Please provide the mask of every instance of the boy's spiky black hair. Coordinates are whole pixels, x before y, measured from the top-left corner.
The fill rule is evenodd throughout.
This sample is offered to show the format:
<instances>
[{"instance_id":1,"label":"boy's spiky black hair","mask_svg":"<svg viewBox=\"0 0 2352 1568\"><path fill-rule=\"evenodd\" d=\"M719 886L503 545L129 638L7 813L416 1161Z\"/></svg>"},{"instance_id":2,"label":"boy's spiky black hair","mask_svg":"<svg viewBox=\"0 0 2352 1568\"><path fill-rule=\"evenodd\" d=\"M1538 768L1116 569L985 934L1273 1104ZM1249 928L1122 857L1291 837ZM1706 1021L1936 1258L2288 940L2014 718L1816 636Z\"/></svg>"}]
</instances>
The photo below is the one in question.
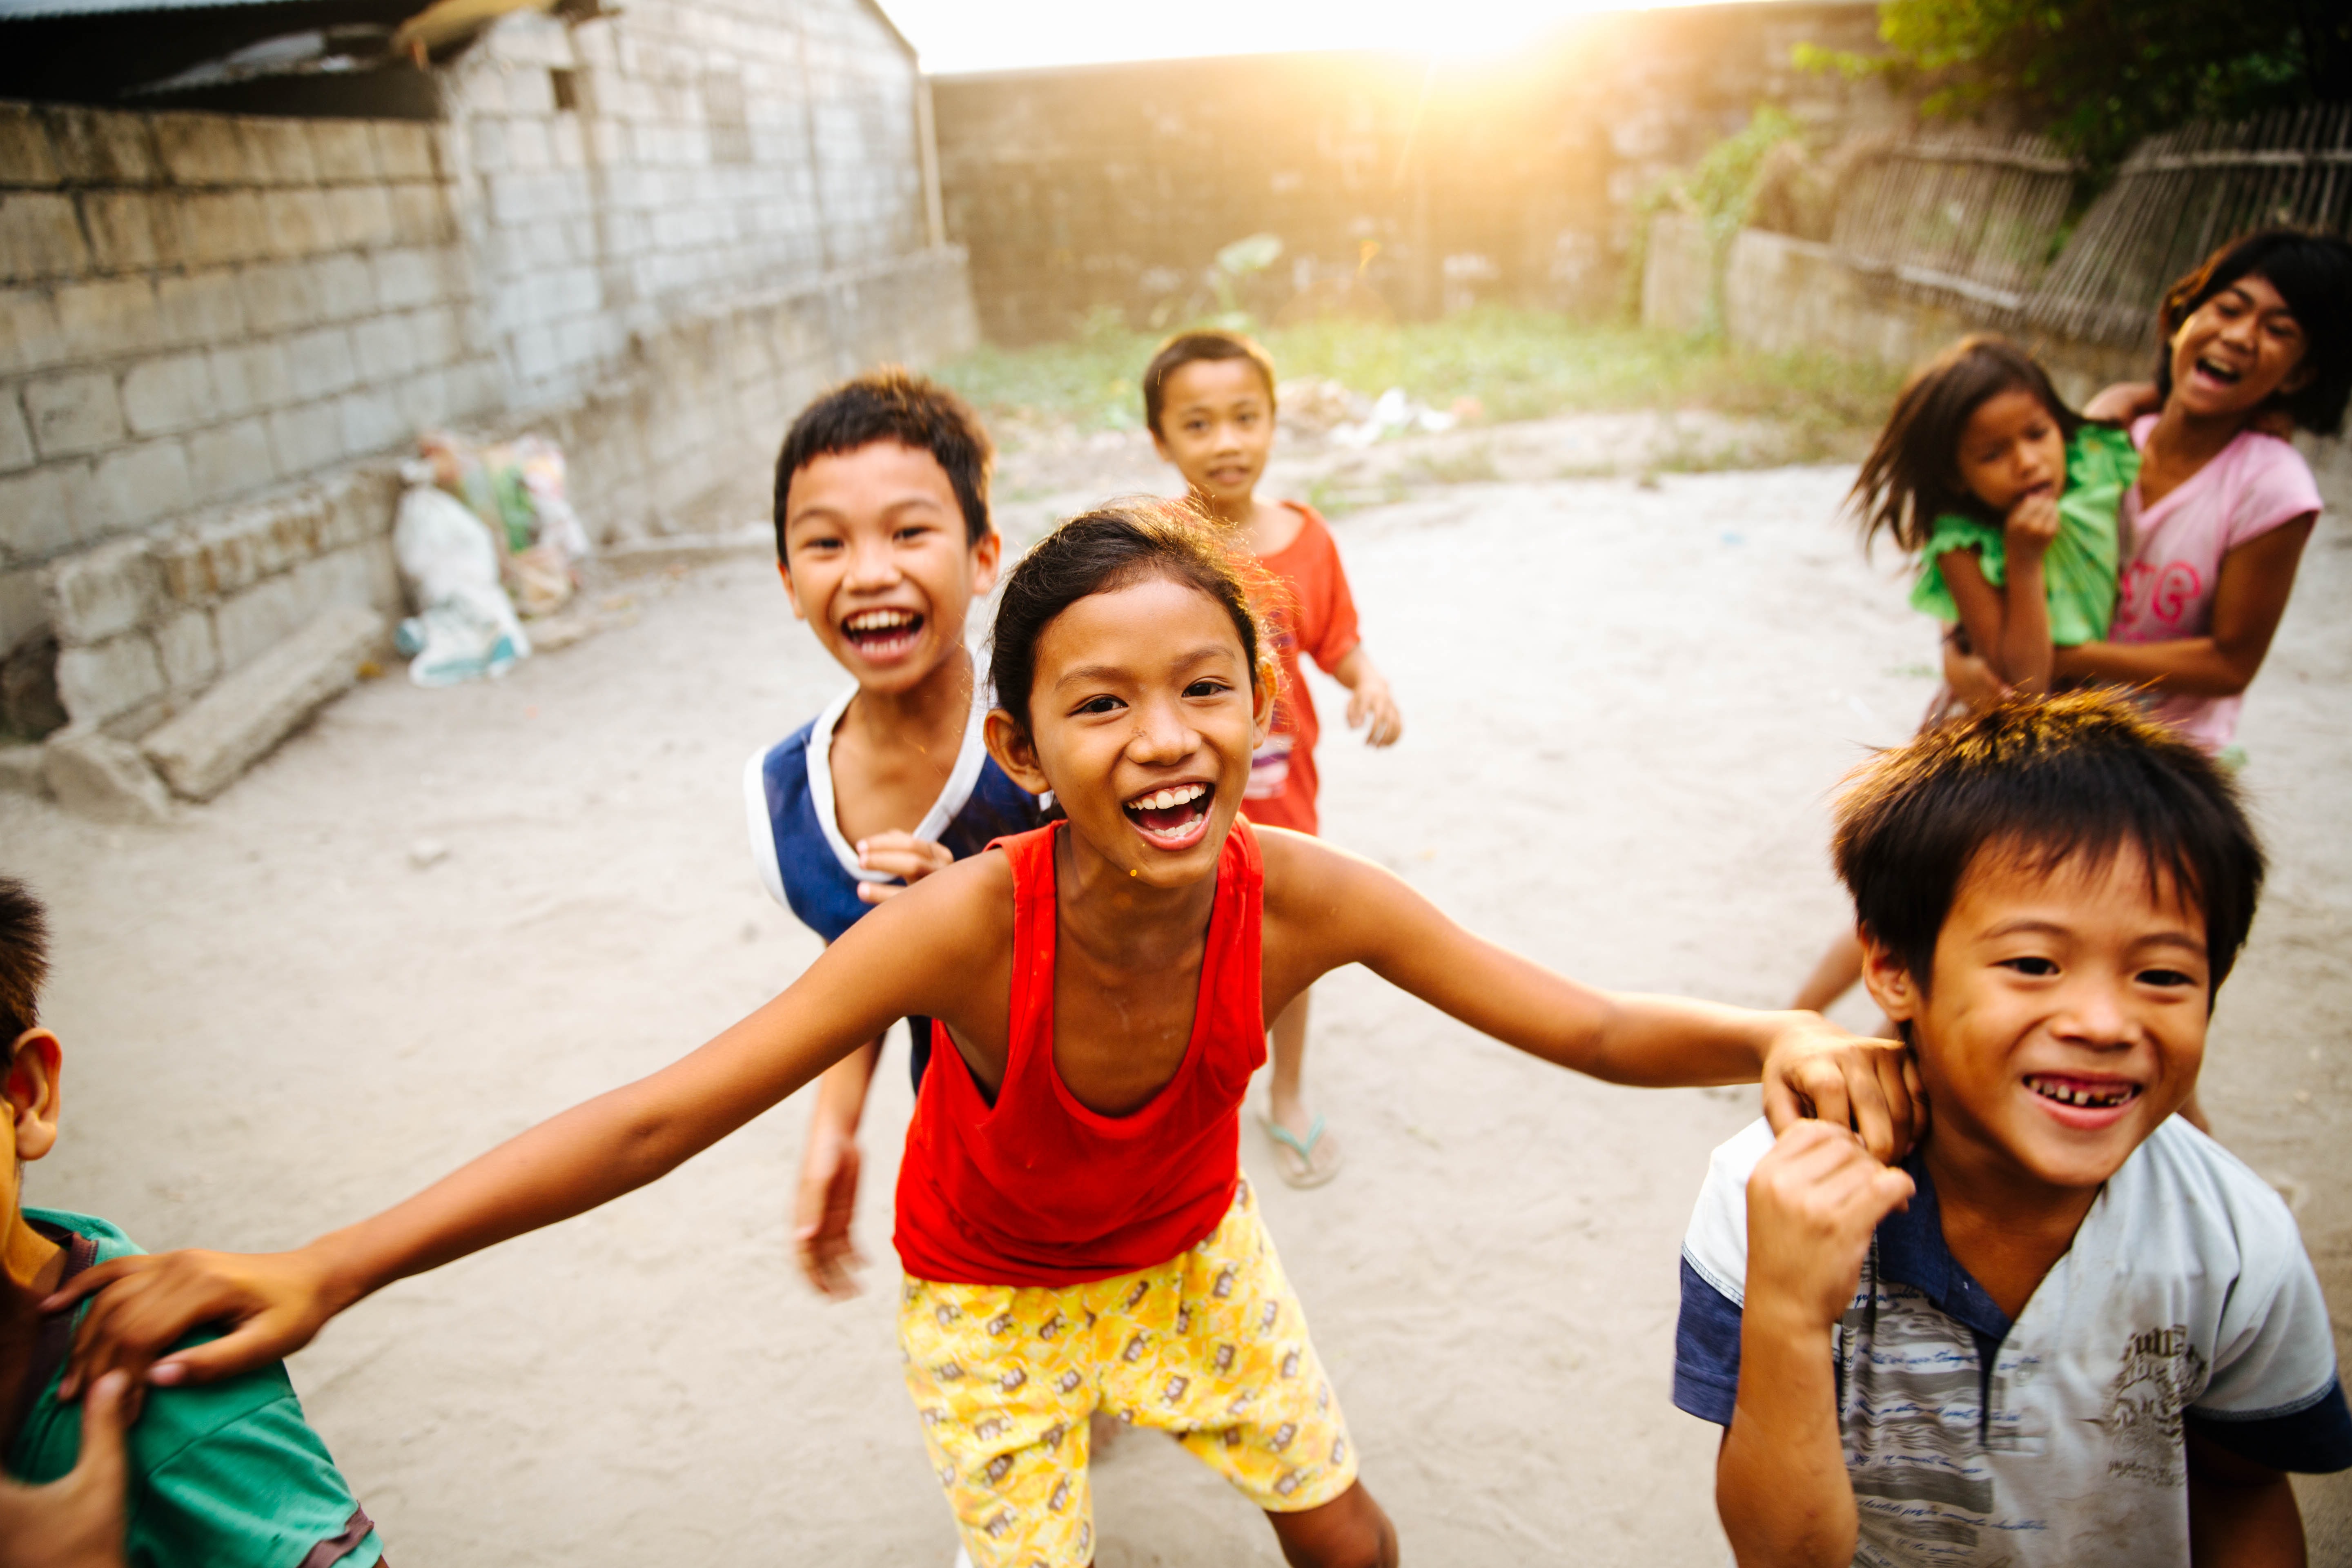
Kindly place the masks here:
<instances>
[{"instance_id":1,"label":"boy's spiky black hair","mask_svg":"<svg viewBox=\"0 0 2352 1568\"><path fill-rule=\"evenodd\" d=\"M1988 847L2011 848L2045 871L2073 860L2102 865L2127 847L2140 852L2152 876L2179 889L2203 914L2211 990L2219 992L2249 933L2265 868L2264 855L2230 777L2213 758L2116 693L2083 691L2048 697L2016 697L1980 715L1943 725L1881 754L1858 771L1838 805L1832 852L1837 872L1853 896L1858 925L1897 955L1924 994L1930 984L1937 939L1969 867Z\"/></svg>"},{"instance_id":2,"label":"boy's spiky black hair","mask_svg":"<svg viewBox=\"0 0 2352 1568\"><path fill-rule=\"evenodd\" d=\"M23 882L0 875L0 1048L8 1045L39 1024L38 999L47 974L48 931L44 906Z\"/></svg>"},{"instance_id":3,"label":"boy's spiky black hair","mask_svg":"<svg viewBox=\"0 0 2352 1568\"><path fill-rule=\"evenodd\" d=\"M780 449L774 478L773 518L780 560L784 558L788 496L793 476L819 457L845 453L879 441L893 441L930 454L946 472L967 526L968 543L977 545L992 532L987 492L994 451L981 420L965 401L940 384L898 366L887 366L844 382L814 400L794 420Z\"/></svg>"}]
</instances>

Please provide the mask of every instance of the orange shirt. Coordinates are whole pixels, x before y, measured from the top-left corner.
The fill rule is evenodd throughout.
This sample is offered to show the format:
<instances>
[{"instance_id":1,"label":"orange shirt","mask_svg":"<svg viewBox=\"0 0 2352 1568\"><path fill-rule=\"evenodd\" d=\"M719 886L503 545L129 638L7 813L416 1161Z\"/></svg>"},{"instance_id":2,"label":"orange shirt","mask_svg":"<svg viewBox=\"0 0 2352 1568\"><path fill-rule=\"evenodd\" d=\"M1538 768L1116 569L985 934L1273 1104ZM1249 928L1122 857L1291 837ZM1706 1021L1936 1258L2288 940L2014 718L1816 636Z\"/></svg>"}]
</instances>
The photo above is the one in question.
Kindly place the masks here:
<instances>
[{"instance_id":1,"label":"orange shirt","mask_svg":"<svg viewBox=\"0 0 2352 1568\"><path fill-rule=\"evenodd\" d=\"M1312 752L1320 731L1314 703L1301 676L1299 658L1302 650L1328 674L1356 648L1360 640L1357 613L1335 541L1318 512L1300 502L1284 501L1303 521L1298 533L1284 549L1258 559L1275 582L1268 600L1258 606L1273 631L1282 674L1272 731L1254 757L1251 781L1244 793L1243 810L1255 823L1314 833L1318 829L1317 796L1318 782Z\"/></svg>"}]
</instances>

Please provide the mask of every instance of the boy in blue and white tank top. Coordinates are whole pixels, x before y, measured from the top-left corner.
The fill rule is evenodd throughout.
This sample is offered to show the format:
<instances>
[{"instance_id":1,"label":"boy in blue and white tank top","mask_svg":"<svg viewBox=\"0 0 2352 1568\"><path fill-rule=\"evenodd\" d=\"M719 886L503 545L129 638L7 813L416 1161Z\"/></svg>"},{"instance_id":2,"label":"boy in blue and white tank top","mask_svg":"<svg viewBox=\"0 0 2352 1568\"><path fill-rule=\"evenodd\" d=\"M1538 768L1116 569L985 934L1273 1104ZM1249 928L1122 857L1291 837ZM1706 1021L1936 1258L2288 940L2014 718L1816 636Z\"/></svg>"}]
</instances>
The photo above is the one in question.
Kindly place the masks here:
<instances>
[{"instance_id":1,"label":"boy in blue and white tank top","mask_svg":"<svg viewBox=\"0 0 2352 1568\"><path fill-rule=\"evenodd\" d=\"M1834 857L1855 902L1868 986L1911 1045L1932 1120L1921 1146L1898 1166L1879 1165L1843 1130L1811 1121L1775 1137L1760 1122L1717 1150L1685 1244L1674 1392L1678 1406L1724 1427L1715 1493L1739 1562L1852 1563L1875 1568L2147 1568L2196 1562L2304 1562L2305 1542L2289 1474L2352 1468L2352 1436L2326 1306L2290 1212L2270 1185L2176 1112L2195 1089L2212 1001L2250 930L2264 860L2230 779L2201 750L2115 696L2089 691L2006 704L1923 735L1867 764L1840 804Z\"/></svg>"},{"instance_id":2,"label":"boy in blue and white tank top","mask_svg":"<svg viewBox=\"0 0 2352 1568\"><path fill-rule=\"evenodd\" d=\"M971 605L994 586L1002 542L987 513L990 443L972 411L947 389L894 368L858 377L820 396L795 419L777 459L774 511L781 574L793 610L856 682L814 721L748 762L743 780L753 860L767 891L830 944L869 909L916 879L1041 821L1037 802L1012 783L986 753L981 735L991 699L985 670L963 641ZM882 1043L878 1037L821 1079L796 1201L795 1235L803 1272L827 1295L851 1292L849 1230L860 1168L855 1135ZM928 1021L912 1020L913 1074L919 1087L929 1052Z\"/></svg>"}]
</instances>

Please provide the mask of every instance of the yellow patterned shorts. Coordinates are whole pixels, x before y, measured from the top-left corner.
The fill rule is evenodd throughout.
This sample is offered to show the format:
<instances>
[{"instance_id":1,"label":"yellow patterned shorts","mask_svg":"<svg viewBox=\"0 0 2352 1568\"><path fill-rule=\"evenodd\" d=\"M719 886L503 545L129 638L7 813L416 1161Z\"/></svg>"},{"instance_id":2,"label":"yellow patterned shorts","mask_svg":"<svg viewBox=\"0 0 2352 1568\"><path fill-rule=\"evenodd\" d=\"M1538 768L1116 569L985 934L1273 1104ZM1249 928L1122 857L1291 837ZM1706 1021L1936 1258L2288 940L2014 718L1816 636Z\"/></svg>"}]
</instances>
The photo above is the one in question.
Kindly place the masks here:
<instances>
[{"instance_id":1,"label":"yellow patterned shorts","mask_svg":"<svg viewBox=\"0 0 2352 1568\"><path fill-rule=\"evenodd\" d=\"M926 1444L976 1568L1083 1568L1095 1555L1087 1460L1087 1417L1096 1411L1171 1433L1263 1510L1297 1512L1332 1501L1353 1484L1358 1468L1340 1410L1308 1337L1303 1317L1244 1179L1219 1229L1192 1249L1160 1266L1092 1283L1057 1288L992 1286L905 1280L898 1324L908 1384L924 1424Z\"/></svg>"}]
</instances>

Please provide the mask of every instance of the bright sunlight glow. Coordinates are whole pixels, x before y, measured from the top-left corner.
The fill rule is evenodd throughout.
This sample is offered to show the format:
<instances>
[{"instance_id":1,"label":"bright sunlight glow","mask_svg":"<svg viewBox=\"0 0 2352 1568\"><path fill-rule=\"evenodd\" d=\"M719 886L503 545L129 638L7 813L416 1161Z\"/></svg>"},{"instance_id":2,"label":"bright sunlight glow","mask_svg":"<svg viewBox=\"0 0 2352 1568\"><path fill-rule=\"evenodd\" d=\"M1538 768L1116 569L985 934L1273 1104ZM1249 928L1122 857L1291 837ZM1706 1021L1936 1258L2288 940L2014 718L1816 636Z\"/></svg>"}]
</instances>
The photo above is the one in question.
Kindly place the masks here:
<instances>
[{"instance_id":1,"label":"bright sunlight glow","mask_svg":"<svg viewBox=\"0 0 2352 1568\"><path fill-rule=\"evenodd\" d=\"M1442 58L1506 55L1560 24L1589 15L1705 0L1200 0L1182 5L1134 4L1132 0L880 0L883 8L919 51L924 70L941 74L1136 59L1338 49L1376 49Z\"/></svg>"}]
</instances>

